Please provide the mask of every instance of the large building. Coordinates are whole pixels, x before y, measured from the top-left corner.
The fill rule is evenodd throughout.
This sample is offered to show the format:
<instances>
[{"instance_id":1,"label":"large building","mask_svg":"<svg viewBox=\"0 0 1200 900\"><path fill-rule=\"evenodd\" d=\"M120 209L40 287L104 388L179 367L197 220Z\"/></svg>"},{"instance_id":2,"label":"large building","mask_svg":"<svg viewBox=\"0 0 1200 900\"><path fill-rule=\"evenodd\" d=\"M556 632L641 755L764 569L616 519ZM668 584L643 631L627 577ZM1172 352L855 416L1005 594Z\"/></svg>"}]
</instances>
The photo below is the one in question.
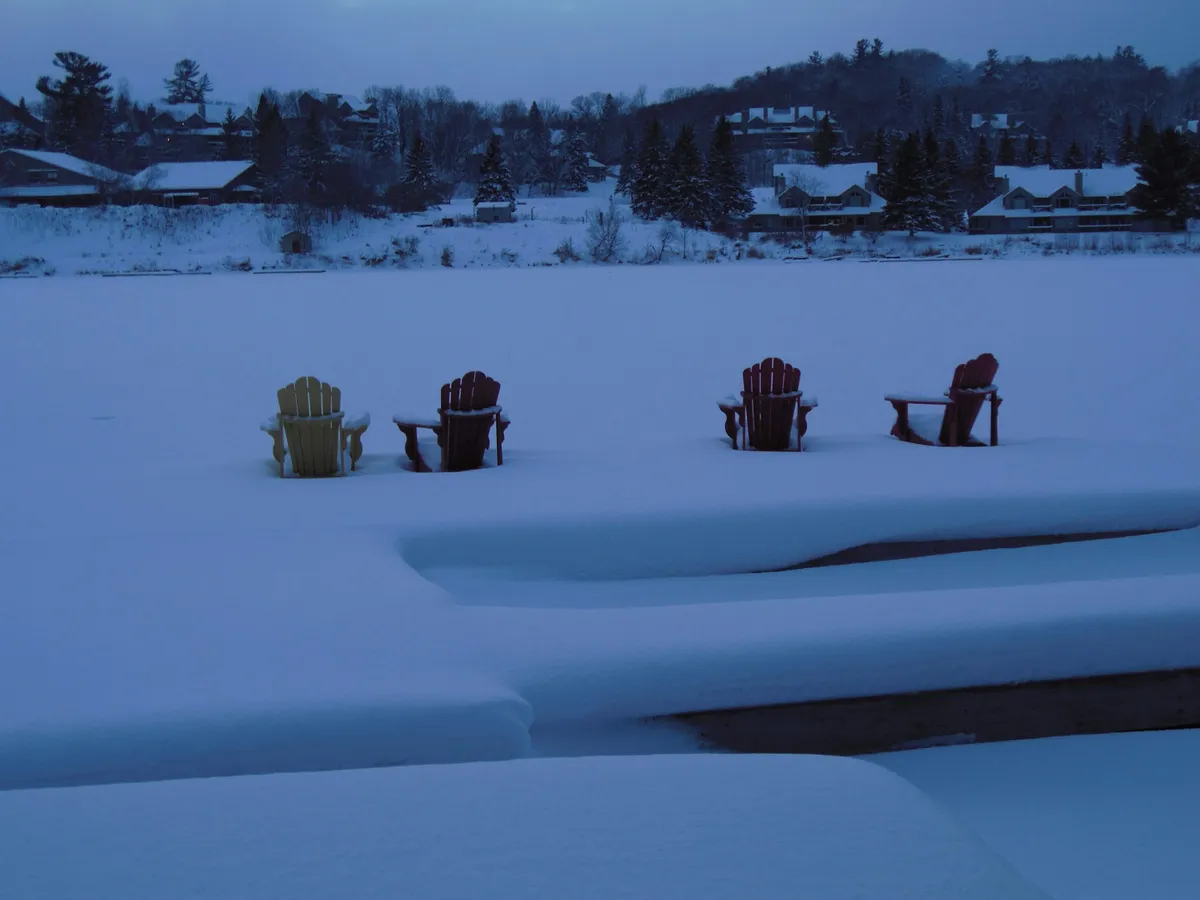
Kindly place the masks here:
<instances>
[{"instance_id":1,"label":"large building","mask_svg":"<svg viewBox=\"0 0 1200 900\"><path fill-rule=\"evenodd\" d=\"M14 148L0 152L0 203L9 205L34 204L45 206L86 206L99 204L131 187L129 177L107 168L64 153L27 150Z\"/></svg>"},{"instance_id":2,"label":"large building","mask_svg":"<svg viewBox=\"0 0 1200 900\"><path fill-rule=\"evenodd\" d=\"M813 136L820 127L822 120L828 115L832 127L840 136L841 130L831 113L811 107L789 107L749 108L727 115L726 119L731 125L737 145L741 151L760 149L811 149Z\"/></svg>"},{"instance_id":3,"label":"large building","mask_svg":"<svg viewBox=\"0 0 1200 900\"><path fill-rule=\"evenodd\" d=\"M877 165L872 162L822 166L797 164L778 164L774 166L774 187L754 189L755 206L747 221L747 231L752 232L801 232L850 228L857 230L876 230L881 228L886 201L876 193Z\"/></svg>"},{"instance_id":4,"label":"large building","mask_svg":"<svg viewBox=\"0 0 1200 900\"><path fill-rule=\"evenodd\" d=\"M995 171L999 193L995 199L970 216L970 232L980 234L1008 234L1067 233L1131 230L1134 226L1134 211L1129 194L1139 182L1135 167L1110 165L1100 169L1052 169L1048 166L1030 167L997 166Z\"/></svg>"}]
</instances>

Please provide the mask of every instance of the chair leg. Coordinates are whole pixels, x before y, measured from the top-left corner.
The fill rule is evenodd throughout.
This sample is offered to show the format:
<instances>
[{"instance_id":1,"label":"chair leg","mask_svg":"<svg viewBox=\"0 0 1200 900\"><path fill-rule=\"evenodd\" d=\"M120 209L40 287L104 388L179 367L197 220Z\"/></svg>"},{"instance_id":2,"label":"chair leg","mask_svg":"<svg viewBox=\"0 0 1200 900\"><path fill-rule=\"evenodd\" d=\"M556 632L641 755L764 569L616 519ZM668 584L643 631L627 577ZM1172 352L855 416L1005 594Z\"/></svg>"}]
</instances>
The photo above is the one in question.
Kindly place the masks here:
<instances>
[{"instance_id":1,"label":"chair leg","mask_svg":"<svg viewBox=\"0 0 1200 900\"><path fill-rule=\"evenodd\" d=\"M496 454L497 466L503 466L503 432L501 428L501 414L497 412L495 421L497 440Z\"/></svg>"},{"instance_id":2,"label":"chair leg","mask_svg":"<svg viewBox=\"0 0 1200 900\"><path fill-rule=\"evenodd\" d=\"M1002 400L994 393L991 398L990 446L998 446L998 410Z\"/></svg>"}]
</instances>

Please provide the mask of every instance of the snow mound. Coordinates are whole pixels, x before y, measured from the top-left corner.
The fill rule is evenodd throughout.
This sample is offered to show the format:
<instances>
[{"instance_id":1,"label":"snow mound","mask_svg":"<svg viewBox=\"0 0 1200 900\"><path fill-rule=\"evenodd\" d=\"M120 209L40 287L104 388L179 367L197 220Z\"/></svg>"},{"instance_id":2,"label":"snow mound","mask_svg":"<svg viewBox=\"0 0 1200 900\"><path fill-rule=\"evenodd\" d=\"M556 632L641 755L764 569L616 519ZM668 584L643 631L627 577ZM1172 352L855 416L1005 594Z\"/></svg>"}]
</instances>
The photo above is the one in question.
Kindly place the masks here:
<instances>
[{"instance_id":1,"label":"snow mound","mask_svg":"<svg viewBox=\"0 0 1200 900\"><path fill-rule=\"evenodd\" d=\"M118 896L125 900L159 900L163 897L316 898L518 898L534 900L688 897L694 900L759 897L915 900L1033 900L1046 896L908 783L870 762L820 757L661 756L551 760L398 770L246 778L11 793L0 807L6 887L16 896L50 896L63 900Z\"/></svg>"}]
</instances>

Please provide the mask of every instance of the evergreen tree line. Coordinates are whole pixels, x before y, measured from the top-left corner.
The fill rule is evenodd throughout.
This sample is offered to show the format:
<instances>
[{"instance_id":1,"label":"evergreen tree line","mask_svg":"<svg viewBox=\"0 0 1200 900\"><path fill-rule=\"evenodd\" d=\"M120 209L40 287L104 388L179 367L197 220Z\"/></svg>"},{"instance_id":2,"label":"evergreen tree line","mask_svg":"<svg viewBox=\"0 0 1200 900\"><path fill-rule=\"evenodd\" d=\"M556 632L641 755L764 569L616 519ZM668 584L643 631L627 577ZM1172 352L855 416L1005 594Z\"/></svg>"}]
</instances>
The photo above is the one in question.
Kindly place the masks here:
<instances>
[{"instance_id":1,"label":"evergreen tree line","mask_svg":"<svg viewBox=\"0 0 1200 900\"><path fill-rule=\"evenodd\" d=\"M670 218L690 228L721 228L730 226L753 210L753 199L747 187L742 160L735 147L732 130L725 118L721 117L714 131L706 156L701 154L693 128L687 125L681 127L673 144L669 143L661 124L653 119L646 125L639 145L631 132L626 135L617 190L629 196L633 212L644 219Z\"/></svg>"}]
</instances>

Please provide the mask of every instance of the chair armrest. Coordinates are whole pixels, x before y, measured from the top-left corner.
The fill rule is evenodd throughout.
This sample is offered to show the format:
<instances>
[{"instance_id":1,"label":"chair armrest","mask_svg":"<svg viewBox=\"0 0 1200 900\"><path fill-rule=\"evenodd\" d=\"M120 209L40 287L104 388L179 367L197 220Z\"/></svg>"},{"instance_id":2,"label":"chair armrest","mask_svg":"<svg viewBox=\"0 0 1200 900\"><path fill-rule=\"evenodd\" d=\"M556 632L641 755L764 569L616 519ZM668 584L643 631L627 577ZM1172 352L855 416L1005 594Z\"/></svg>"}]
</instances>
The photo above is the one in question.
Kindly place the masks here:
<instances>
[{"instance_id":1,"label":"chair armrest","mask_svg":"<svg viewBox=\"0 0 1200 900\"><path fill-rule=\"evenodd\" d=\"M722 408L731 408L735 409L744 407L744 402L740 395L736 394L729 394L717 400L718 406Z\"/></svg>"},{"instance_id":2,"label":"chair armrest","mask_svg":"<svg viewBox=\"0 0 1200 900\"><path fill-rule=\"evenodd\" d=\"M439 410L439 413L450 417L459 418L482 417L494 417L501 412L501 407L498 405L478 410Z\"/></svg>"},{"instance_id":3,"label":"chair armrest","mask_svg":"<svg viewBox=\"0 0 1200 900\"><path fill-rule=\"evenodd\" d=\"M948 396L939 396L925 395L913 393L914 394L890 394L885 396L885 401L895 403L901 403L919 405L950 405L954 402Z\"/></svg>"},{"instance_id":4,"label":"chair armrest","mask_svg":"<svg viewBox=\"0 0 1200 900\"><path fill-rule=\"evenodd\" d=\"M281 430L281 426L278 414L273 414L268 418L263 420L259 427L261 431L269 434L273 434Z\"/></svg>"},{"instance_id":5,"label":"chair armrest","mask_svg":"<svg viewBox=\"0 0 1200 900\"><path fill-rule=\"evenodd\" d=\"M808 394L801 392L798 402L798 405L802 407L815 408L819 406L819 402L817 396L814 394Z\"/></svg>"},{"instance_id":6,"label":"chair armrest","mask_svg":"<svg viewBox=\"0 0 1200 900\"><path fill-rule=\"evenodd\" d=\"M433 417L401 414L393 415L393 422L399 426L404 426L418 428L439 428L441 423L439 417Z\"/></svg>"},{"instance_id":7,"label":"chair armrest","mask_svg":"<svg viewBox=\"0 0 1200 900\"><path fill-rule=\"evenodd\" d=\"M343 412L329 414L318 416L305 416L281 415L280 420L284 422L303 423L314 423L338 421L339 422L343 420L345 415Z\"/></svg>"},{"instance_id":8,"label":"chair armrest","mask_svg":"<svg viewBox=\"0 0 1200 900\"><path fill-rule=\"evenodd\" d=\"M343 430L351 431L364 430L369 427L371 420L369 412L361 412L353 414L346 415L342 422L342 426Z\"/></svg>"}]
</instances>

